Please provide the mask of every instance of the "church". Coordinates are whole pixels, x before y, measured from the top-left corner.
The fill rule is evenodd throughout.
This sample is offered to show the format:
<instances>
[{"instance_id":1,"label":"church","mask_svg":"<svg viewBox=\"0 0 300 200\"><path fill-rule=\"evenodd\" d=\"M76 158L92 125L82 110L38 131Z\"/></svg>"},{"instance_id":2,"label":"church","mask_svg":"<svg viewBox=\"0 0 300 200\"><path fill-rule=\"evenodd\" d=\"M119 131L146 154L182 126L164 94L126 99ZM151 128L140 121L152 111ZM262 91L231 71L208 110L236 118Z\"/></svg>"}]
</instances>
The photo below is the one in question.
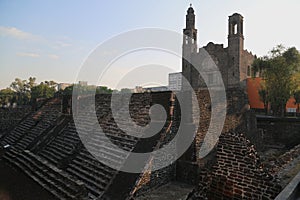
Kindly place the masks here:
<instances>
[{"instance_id":1,"label":"church","mask_svg":"<svg viewBox=\"0 0 300 200\"><path fill-rule=\"evenodd\" d=\"M251 66L255 56L250 52L244 49L243 17L242 15L235 13L229 17L228 24L228 46L226 47L222 44L215 44L211 42L202 48L198 49L197 44L197 30L195 27L195 12L191 5L187 10L186 21L186 26L183 32L184 36L183 40L182 57L184 58L182 64L182 74L189 82L194 89L205 87L201 78L207 78L206 84L210 84L210 86L219 85L222 80L226 89L229 88L240 87L246 89L246 79L251 77ZM190 63L200 64L202 62L200 52L203 49L209 54L211 58L217 66L223 79L219 78L215 72L207 73L207 77L202 77L196 69L199 66L194 66Z\"/></svg>"}]
</instances>

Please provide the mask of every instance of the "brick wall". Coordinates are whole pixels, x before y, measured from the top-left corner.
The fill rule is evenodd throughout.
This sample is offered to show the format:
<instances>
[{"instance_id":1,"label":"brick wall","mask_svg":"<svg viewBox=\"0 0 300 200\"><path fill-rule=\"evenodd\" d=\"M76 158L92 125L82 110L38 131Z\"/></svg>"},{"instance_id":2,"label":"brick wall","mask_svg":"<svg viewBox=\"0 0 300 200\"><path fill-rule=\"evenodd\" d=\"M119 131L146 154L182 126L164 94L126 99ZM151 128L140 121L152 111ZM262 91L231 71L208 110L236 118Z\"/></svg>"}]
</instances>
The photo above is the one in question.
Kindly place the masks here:
<instances>
[{"instance_id":1,"label":"brick wall","mask_svg":"<svg viewBox=\"0 0 300 200\"><path fill-rule=\"evenodd\" d=\"M244 135L233 133L221 134L217 148L217 161L211 170L211 171L204 175L198 187L194 192L189 199L200 199L202 198L215 199L274 199L281 190L280 186L275 178L260 166L260 161L254 147Z\"/></svg>"}]
</instances>

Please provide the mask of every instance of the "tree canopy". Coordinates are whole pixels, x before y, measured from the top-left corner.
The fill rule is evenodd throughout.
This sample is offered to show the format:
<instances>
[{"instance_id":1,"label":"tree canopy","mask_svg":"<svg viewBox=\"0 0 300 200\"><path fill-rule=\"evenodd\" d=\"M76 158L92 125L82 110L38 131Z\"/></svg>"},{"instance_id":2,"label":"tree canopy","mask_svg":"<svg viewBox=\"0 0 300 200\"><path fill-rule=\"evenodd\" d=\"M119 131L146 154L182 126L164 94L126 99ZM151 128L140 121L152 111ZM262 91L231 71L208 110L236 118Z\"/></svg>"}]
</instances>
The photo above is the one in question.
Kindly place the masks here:
<instances>
[{"instance_id":1,"label":"tree canopy","mask_svg":"<svg viewBox=\"0 0 300 200\"><path fill-rule=\"evenodd\" d=\"M28 80L23 80L19 78L15 78L8 88L0 90L0 105L6 105L9 103L16 103L19 105L25 105L39 98L52 98L55 94L60 95L58 94L65 95L73 95L73 89L75 86L77 91L79 95L102 94L112 94L113 90L105 86L84 85L78 84L74 84L68 87L67 86L64 90L56 91L57 82L53 81L45 81L38 84L36 82L36 77L29 77Z\"/></svg>"},{"instance_id":2,"label":"tree canopy","mask_svg":"<svg viewBox=\"0 0 300 200\"><path fill-rule=\"evenodd\" d=\"M40 84L33 87L32 87L31 91L31 95L32 99L43 98L49 98L53 97L56 91L55 87L56 85L57 84L53 81L44 81L46 82L41 82Z\"/></svg>"},{"instance_id":3,"label":"tree canopy","mask_svg":"<svg viewBox=\"0 0 300 200\"><path fill-rule=\"evenodd\" d=\"M15 93L11 88L8 88L0 90L0 105L2 104L6 104L5 105L9 103L15 102L16 100Z\"/></svg>"},{"instance_id":4,"label":"tree canopy","mask_svg":"<svg viewBox=\"0 0 300 200\"><path fill-rule=\"evenodd\" d=\"M19 105L24 105L28 104L33 100L39 98L49 98L53 97L56 91L55 86L56 88L56 83L53 81L45 81L39 84L36 84L36 78L34 77L29 77L28 80L23 80L19 78L15 78L15 79L10 85L8 88L0 90L0 105L5 105L9 103L16 103Z\"/></svg>"},{"instance_id":5,"label":"tree canopy","mask_svg":"<svg viewBox=\"0 0 300 200\"><path fill-rule=\"evenodd\" d=\"M285 107L287 102L295 93L299 88L299 78L298 78L300 70L300 55L298 50L294 47L286 49L283 45L278 45L270 51L269 55L258 58L255 59L252 66L255 73L259 72L260 75L263 79L261 87L259 93L265 104L270 104L273 111L278 115L283 115L285 111Z\"/></svg>"},{"instance_id":6,"label":"tree canopy","mask_svg":"<svg viewBox=\"0 0 300 200\"><path fill-rule=\"evenodd\" d=\"M10 88L15 92L16 96L16 103L21 104L19 105L27 104L30 102L31 96L31 90L32 88L35 84L36 78L31 77L27 80L23 80L19 78L15 78L15 80L11 83Z\"/></svg>"},{"instance_id":7,"label":"tree canopy","mask_svg":"<svg viewBox=\"0 0 300 200\"><path fill-rule=\"evenodd\" d=\"M72 85L66 88L62 91L62 94L67 95L72 95L73 93L73 88L76 87L76 89L77 93L81 95L87 94L110 94L114 91L106 86L94 86L92 85L88 86L84 86L77 84L74 85Z\"/></svg>"}]
</instances>

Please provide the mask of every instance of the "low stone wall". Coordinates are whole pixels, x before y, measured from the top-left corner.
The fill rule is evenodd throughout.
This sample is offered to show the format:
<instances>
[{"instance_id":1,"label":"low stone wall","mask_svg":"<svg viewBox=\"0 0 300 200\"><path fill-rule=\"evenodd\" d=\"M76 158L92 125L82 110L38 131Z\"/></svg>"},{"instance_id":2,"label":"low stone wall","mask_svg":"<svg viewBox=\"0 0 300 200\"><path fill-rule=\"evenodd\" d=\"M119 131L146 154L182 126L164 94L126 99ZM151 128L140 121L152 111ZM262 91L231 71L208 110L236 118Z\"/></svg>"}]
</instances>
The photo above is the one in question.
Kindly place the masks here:
<instances>
[{"instance_id":1,"label":"low stone wall","mask_svg":"<svg viewBox=\"0 0 300 200\"><path fill-rule=\"evenodd\" d=\"M257 119L257 125L259 130L259 134L257 138L258 141L262 142L263 145L264 143L263 149L267 149L271 147L291 149L292 148L296 145L300 143L300 119L292 118L276 118L270 117L258 116Z\"/></svg>"},{"instance_id":2,"label":"low stone wall","mask_svg":"<svg viewBox=\"0 0 300 200\"><path fill-rule=\"evenodd\" d=\"M299 199L300 197L300 171L294 178L275 199L276 200L283 200L281 199L292 200Z\"/></svg>"}]
</instances>

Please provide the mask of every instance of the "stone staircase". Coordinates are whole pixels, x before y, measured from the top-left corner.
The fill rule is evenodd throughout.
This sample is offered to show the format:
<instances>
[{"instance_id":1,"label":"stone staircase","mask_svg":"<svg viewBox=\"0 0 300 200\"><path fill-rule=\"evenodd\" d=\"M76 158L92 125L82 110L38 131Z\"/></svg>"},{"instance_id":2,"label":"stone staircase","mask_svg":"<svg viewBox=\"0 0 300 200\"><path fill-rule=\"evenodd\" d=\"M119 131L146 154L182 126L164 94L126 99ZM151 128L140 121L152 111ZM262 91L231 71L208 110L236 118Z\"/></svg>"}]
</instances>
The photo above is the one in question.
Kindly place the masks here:
<instances>
[{"instance_id":1,"label":"stone staircase","mask_svg":"<svg viewBox=\"0 0 300 200\"><path fill-rule=\"evenodd\" d=\"M119 179L122 179L124 174L108 166L114 165L119 169L123 166L131 152L137 149L141 150L145 145L150 151L157 142L158 138L154 138L151 144L146 143L140 144L138 148L135 147L139 143L139 139L127 134L127 130L121 130L115 122L110 109L110 95L96 96L96 110L97 122L91 121L91 107L92 99L83 99L86 103L78 106L83 109L75 109L74 113L81 112L76 122L62 115L60 111L60 99L54 99L50 100L37 111L29 116L11 132L8 136L1 140L1 144L9 144L12 146L5 153L4 160L13 166L21 170L53 194L57 199L99 199L104 198L103 194L109 189L114 181L114 189ZM131 107L130 114L131 118L139 125L147 125L149 118L148 112L150 107L147 96L134 96L129 106ZM127 185L123 192L129 193L134 185L140 174L127 174L122 184ZM121 123L126 127L128 124L128 119L122 119ZM101 156L101 162L97 160L94 156ZM103 132L99 133L99 123ZM120 110L121 114L126 110ZM113 180L118 176L117 181ZM84 139L84 146L82 142Z\"/></svg>"},{"instance_id":2,"label":"stone staircase","mask_svg":"<svg viewBox=\"0 0 300 200\"><path fill-rule=\"evenodd\" d=\"M108 186L112 179L116 171L112 169L97 161L87 150L83 149L82 150L76 158L69 164L67 169L66 170L68 173L80 180L84 183L89 192L88 196L89 196L90 199L97 199Z\"/></svg>"},{"instance_id":3,"label":"stone staircase","mask_svg":"<svg viewBox=\"0 0 300 200\"><path fill-rule=\"evenodd\" d=\"M61 115L60 111L60 107L59 100L57 99L53 99L49 101L38 111L38 112L34 114L33 118L39 118L38 122L37 120L37 125L30 130L30 132L28 129L27 134L26 134L21 138L15 146L18 150L22 150L27 149L28 146L35 140L43 134L47 134L56 124L57 120L60 116Z\"/></svg>"},{"instance_id":4,"label":"stone staircase","mask_svg":"<svg viewBox=\"0 0 300 200\"><path fill-rule=\"evenodd\" d=\"M12 166L18 168L42 186L52 194L58 199L64 200L75 199L82 200L86 198L87 192L83 183L82 182L72 178L68 174L52 165L42 158L38 156L27 150L23 151L24 152L19 152L13 148L6 152L4 156L4 160L8 162Z\"/></svg>"},{"instance_id":5,"label":"stone staircase","mask_svg":"<svg viewBox=\"0 0 300 200\"><path fill-rule=\"evenodd\" d=\"M44 148L40 151L38 153L40 156L48 160L54 164L54 165L58 166L60 162L68 157L73 153L76 148L76 147L80 142L80 140L77 134L76 129L73 122L69 122L66 128L64 129L60 135L59 135L51 142Z\"/></svg>"},{"instance_id":6,"label":"stone staircase","mask_svg":"<svg viewBox=\"0 0 300 200\"><path fill-rule=\"evenodd\" d=\"M26 119L14 128L11 133L9 133L4 137L0 143L2 146L9 145L13 145L20 139L24 136L24 133L28 132L31 128L35 126L36 124L35 120L33 120L33 114L31 114L31 115L26 118L28 119Z\"/></svg>"},{"instance_id":7,"label":"stone staircase","mask_svg":"<svg viewBox=\"0 0 300 200\"><path fill-rule=\"evenodd\" d=\"M9 133L5 137L1 139L0 143L2 146L9 145L16 145L19 150L25 149L33 140L50 127L55 125L55 122L60 115L60 100L56 98L54 99L50 99L42 108L35 112L31 114L18 125Z\"/></svg>"},{"instance_id":8,"label":"stone staircase","mask_svg":"<svg viewBox=\"0 0 300 200\"><path fill-rule=\"evenodd\" d=\"M89 139L85 143L90 151L95 155L99 156L100 155L103 161L119 168L121 167L137 142L137 138L132 137L125 134L110 120L101 120L101 126L106 134L99 134L99 124L93 124L89 119L89 113L87 112L80 120L80 125L76 128L80 130L81 137ZM66 171L75 177L84 182L89 192L89 199L96 199L103 195L102 194L109 186L114 177L117 173L117 171L96 160L84 147L80 152L72 161L68 166ZM126 153L112 146L111 143L112 143L123 149Z\"/></svg>"}]
</instances>

